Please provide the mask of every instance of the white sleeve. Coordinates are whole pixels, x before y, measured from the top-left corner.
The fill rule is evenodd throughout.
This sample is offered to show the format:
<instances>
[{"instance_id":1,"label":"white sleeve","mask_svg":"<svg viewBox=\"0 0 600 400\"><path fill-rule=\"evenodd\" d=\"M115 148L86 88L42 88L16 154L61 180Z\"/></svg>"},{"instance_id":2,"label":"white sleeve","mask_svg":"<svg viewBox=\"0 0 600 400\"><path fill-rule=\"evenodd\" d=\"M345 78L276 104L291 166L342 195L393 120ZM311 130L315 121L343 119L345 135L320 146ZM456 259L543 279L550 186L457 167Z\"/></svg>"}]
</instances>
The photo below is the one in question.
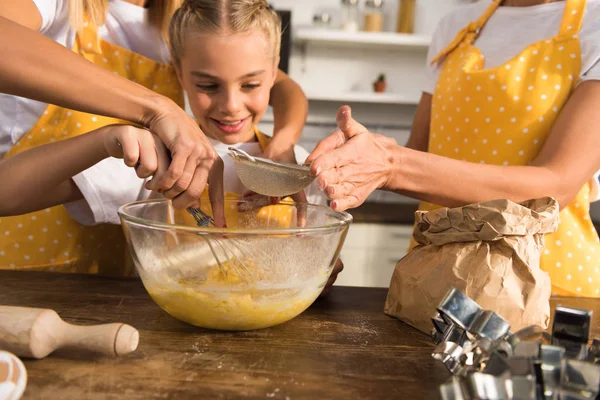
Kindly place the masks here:
<instances>
[{"instance_id":1,"label":"white sleeve","mask_svg":"<svg viewBox=\"0 0 600 400\"><path fill-rule=\"evenodd\" d=\"M84 200L65 204L66 209L75 220L84 225L93 225L103 223L119 224L120 222L117 211L120 206L135 201L148 199L151 192L143 188L146 180L138 178L134 169L126 166L121 159L107 158L72 178L84 197Z\"/></svg>"},{"instance_id":2,"label":"white sleeve","mask_svg":"<svg viewBox=\"0 0 600 400\"><path fill-rule=\"evenodd\" d=\"M42 18L42 24L39 32L45 34L55 22L62 24L69 21L63 21L64 16L69 14L65 11L68 9L68 0L32 0L36 6Z\"/></svg>"},{"instance_id":3,"label":"white sleeve","mask_svg":"<svg viewBox=\"0 0 600 400\"><path fill-rule=\"evenodd\" d=\"M600 80L600 67L599 63L600 59L600 19L597 19L580 32L581 52L581 71L579 83L590 80Z\"/></svg>"},{"instance_id":4,"label":"white sleeve","mask_svg":"<svg viewBox=\"0 0 600 400\"><path fill-rule=\"evenodd\" d=\"M580 32L581 54L581 73L578 85L585 81L600 80L600 18L594 21ZM591 190L590 196L590 202L592 202L600 200L600 186L599 179L600 171L597 171L589 181Z\"/></svg>"},{"instance_id":5,"label":"white sleeve","mask_svg":"<svg viewBox=\"0 0 600 400\"><path fill-rule=\"evenodd\" d=\"M441 64L437 63L432 65L431 60L447 47L454 38L457 32L449 32L449 25L450 14L442 18L438 24L432 38L431 44L428 50L427 59L427 63L425 67L424 83L422 91L429 94L433 94L441 68Z\"/></svg>"}]
</instances>

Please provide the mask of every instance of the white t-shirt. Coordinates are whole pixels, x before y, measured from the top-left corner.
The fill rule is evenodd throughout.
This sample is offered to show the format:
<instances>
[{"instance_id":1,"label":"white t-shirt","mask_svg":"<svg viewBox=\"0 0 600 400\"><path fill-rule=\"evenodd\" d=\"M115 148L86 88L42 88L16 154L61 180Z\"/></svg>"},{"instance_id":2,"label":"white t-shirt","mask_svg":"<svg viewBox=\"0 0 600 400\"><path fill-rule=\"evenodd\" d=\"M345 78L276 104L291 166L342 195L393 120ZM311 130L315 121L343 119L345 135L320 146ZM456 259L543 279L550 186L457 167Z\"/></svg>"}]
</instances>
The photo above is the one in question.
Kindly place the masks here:
<instances>
[{"instance_id":1,"label":"white t-shirt","mask_svg":"<svg viewBox=\"0 0 600 400\"><path fill-rule=\"evenodd\" d=\"M566 1L559 1L545 4L527 7L498 7L484 26L474 44L485 57L485 68L492 68L507 62L530 44L558 35ZM462 28L479 18L491 4L493 0L481 0L477 2L461 7L445 16L441 19L433 36L429 50L425 81L423 92L433 94L441 66L439 62L431 66L430 61L448 46ZM581 81L590 80L600 80L600 4L600 0L587 0L587 6L580 32L581 54L582 59L580 77Z\"/></svg>"},{"instance_id":2,"label":"white t-shirt","mask_svg":"<svg viewBox=\"0 0 600 400\"><path fill-rule=\"evenodd\" d=\"M474 44L485 57L485 68L492 68L507 62L522 51L528 45L557 35L560 28L566 1L559 1L550 3L526 7L498 7L484 26ZM492 0L481 0L475 3L463 6L443 17L440 21L434 34L428 54L423 91L432 95L441 69L440 62L431 66L430 61L448 46L462 28L479 18L492 3ZM580 82L588 80L600 80L600 0L587 0L587 7L579 34L581 47L581 61ZM598 184L598 172L592 180L592 193L589 199L598 200L600 195Z\"/></svg>"}]
</instances>

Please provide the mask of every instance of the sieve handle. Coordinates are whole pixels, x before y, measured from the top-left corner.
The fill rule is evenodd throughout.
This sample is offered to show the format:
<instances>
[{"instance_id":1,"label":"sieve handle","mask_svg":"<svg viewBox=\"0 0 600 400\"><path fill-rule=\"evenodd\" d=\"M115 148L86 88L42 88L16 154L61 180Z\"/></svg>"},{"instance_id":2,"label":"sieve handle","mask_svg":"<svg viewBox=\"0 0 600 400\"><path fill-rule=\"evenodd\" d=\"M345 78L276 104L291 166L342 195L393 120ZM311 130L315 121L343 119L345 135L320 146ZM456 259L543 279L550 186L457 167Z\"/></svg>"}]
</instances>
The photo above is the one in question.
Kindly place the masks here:
<instances>
[{"instance_id":1,"label":"sieve handle","mask_svg":"<svg viewBox=\"0 0 600 400\"><path fill-rule=\"evenodd\" d=\"M254 157L250 156L249 154L242 150L238 149L234 147L230 147L228 148L229 152L228 153L232 158L237 159L243 159L254 162L256 161Z\"/></svg>"}]
</instances>

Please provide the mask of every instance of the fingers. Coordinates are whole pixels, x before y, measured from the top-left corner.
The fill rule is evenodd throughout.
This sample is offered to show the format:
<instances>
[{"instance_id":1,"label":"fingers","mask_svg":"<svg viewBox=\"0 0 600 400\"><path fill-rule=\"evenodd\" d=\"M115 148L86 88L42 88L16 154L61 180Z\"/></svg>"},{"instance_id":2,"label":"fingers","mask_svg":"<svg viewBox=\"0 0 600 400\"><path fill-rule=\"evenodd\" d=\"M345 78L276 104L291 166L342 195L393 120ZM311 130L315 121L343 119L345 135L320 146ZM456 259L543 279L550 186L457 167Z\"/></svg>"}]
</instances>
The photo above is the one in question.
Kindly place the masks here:
<instances>
[{"instance_id":1,"label":"fingers","mask_svg":"<svg viewBox=\"0 0 600 400\"><path fill-rule=\"evenodd\" d=\"M165 192L170 191L179 193L184 190L186 190L190 182L197 164L190 159L191 150L190 149L180 145L176 145L171 150L171 162L165 174L156 177L156 190ZM180 181L180 178L186 173L187 182Z\"/></svg>"},{"instance_id":2,"label":"fingers","mask_svg":"<svg viewBox=\"0 0 600 400\"><path fill-rule=\"evenodd\" d=\"M305 163L311 163L320 156L343 145L346 139L342 131L336 130L326 138L320 141L310 155L306 159ZM318 171L311 166L311 172L313 175L317 175Z\"/></svg>"},{"instance_id":3,"label":"fingers","mask_svg":"<svg viewBox=\"0 0 600 400\"><path fill-rule=\"evenodd\" d=\"M368 137L363 137L367 140L363 140L358 138L354 138L345 143L344 146L340 147L320 156L311 163L311 172L315 171L317 185L322 189L329 185L338 183L353 175L351 174L356 172L354 166L359 165L364 162L364 152L368 144Z\"/></svg>"},{"instance_id":4,"label":"fingers","mask_svg":"<svg viewBox=\"0 0 600 400\"><path fill-rule=\"evenodd\" d=\"M306 204L308 204L306 193L302 190L294 195L292 197L296 204L296 221L297 227L306 227L306 222L307 209Z\"/></svg>"},{"instance_id":5,"label":"fingers","mask_svg":"<svg viewBox=\"0 0 600 400\"><path fill-rule=\"evenodd\" d=\"M325 192L329 199L334 200L345 197L355 192L357 188L355 184L351 182L346 182L342 181L342 183L329 185L325 188Z\"/></svg>"},{"instance_id":6,"label":"fingers","mask_svg":"<svg viewBox=\"0 0 600 400\"><path fill-rule=\"evenodd\" d=\"M369 132L366 128L352 118L351 108L346 105L337 110L336 121L339 129L335 131L325 139L318 143L314 150L308 157L306 161L311 163L321 156L341 146L349 139L357 135ZM320 171L317 164L316 166L311 165L311 173L316 176Z\"/></svg>"},{"instance_id":7,"label":"fingers","mask_svg":"<svg viewBox=\"0 0 600 400\"><path fill-rule=\"evenodd\" d=\"M147 130L125 125L116 125L107 128L112 129L113 137L109 139L108 148L109 154L115 157L123 158L124 162L127 166L135 168L137 175L141 178L146 178L154 174L158 167L157 143L154 136ZM162 148L162 144L158 143Z\"/></svg>"},{"instance_id":8,"label":"fingers","mask_svg":"<svg viewBox=\"0 0 600 400\"><path fill-rule=\"evenodd\" d=\"M333 200L329 206L336 211L344 211L350 208L355 208L362 204L373 191L377 189L373 181L358 183L341 180L339 184L331 184L324 189L326 194L329 199Z\"/></svg>"},{"instance_id":9,"label":"fingers","mask_svg":"<svg viewBox=\"0 0 600 400\"><path fill-rule=\"evenodd\" d=\"M153 175L157 171L158 165L158 156L155 141L152 134L148 131L140 131L137 140L139 148L139 159L135 168L137 176L144 179Z\"/></svg>"},{"instance_id":10,"label":"fingers","mask_svg":"<svg viewBox=\"0 0 600 400\"><path fill-rule=\"evenodd\" d=\"M157 159L157 166L156 170L153 175L153 178L148 181L144 187L148 190L153 190L156 186L155 176L161 176L166 172L170 163L170 156L168 151L164 145L156 135L151 135L154 142L154 147Z\"/></svg>"},{"instance_id":11,"label":"fingers","mask_svg":"<svg viewBox=\"0 0 600 400\"><path fill-rule=\"evenodd\" d=\"M335 200L331 202L330 206L334 211L338 211L340 212L345 211L349 209L358 207L364 202L365 198L362 199L362 200L355 196L347 196Z\"/></svg>"},{"instance_id":12,"label":"fingers","mask_svg":"<svg viewBox=\"0 0 600 400\"><path fill-rule=\"evenodd\" d=\"M179 198L174 204L181 205L188 202L198 191L202 191L207 180L208 173L212 167L216 155L212 146L196 122L186 114L184 110L172 101L167 100L162 102L155 112L149 115L148 120L145 124L151 132L157 135L169 150L171 157L171 162L166 172L155 175L153 182L153 190L166 193L171 198ZM190 196L186 193L191 185L197 185L201 183L202 187L194 186Z\"/></svg>"},{"instance_id":13,"label":"fingers","mask_svg":"<svg viewBox=\"0 0 600 400\"><path fill-rule=\"evenodd\" d=\"M123 159L123 147L121 143L120 132L119 128L112 126L108 126L101 129L104 133L103 143L106 151L109 156L117 158Z\"/></svg>"},{"instance_id":14,"label":"fingers","mask_svg":"<svg viewBox=\"0 0 600 400\"><path fill-rule=\"evenodd\" d=\"M163 192L164 196L170 199L173 199L173 206L179 209L183 209L199 198L202 193L209 172L196 169L197 165L196 160L189 158L184 169L184 172L171 188ZM190 187L193 179L198 179L194 188ZM168 176L170 172L170 168L173 164L173 159L165 175ZM203 185L198 188L198 183L203 177Z\"/></svg>"},{"instance_id":15,"label":"fingers","mask_svg":"<svg viewBox=\"0 0 600 400\"><path fill-rule=\"evenodd\" d=\"M331 275L335 275L337 278L337 276L344 268L343 262L338 257L335 264Z\"/></svg>"},{"instance_id":16,"label":"fingers","mask_svg":"<svg viewBox=\"0 0 600 400\"><path fill-rule=\"evenodd\" d=\"M343 263L339 257L335 264L331 274L321 294L320 295L321 297L326 295L330 292L333 285L337 279L339 273L343 271L344 267Z\"/></svg>"},{"instance_id":17,"label":"fingers","mask_svg":"<svg viewBox=\"0 0 600 400\"><path fill-rule=\"evenodd\" d=\"M322 150L317 153L317 149L308 157L312 160L311 167L311 172L314 176L318 176L321 172L329 169L343 166L352 162L361 151L360 144L356 141L349 141L355 136L369 132L365 127L353 119L351 115L351 110L349 106L343 106L338 111L336 119L339 129L322 142L328 141L322 146Z\"/></svg>"},{"instance_id":18,"label":"fingers","mask_svg":"<svg viewBox=\"0 0 600 400\"><path fill-rule=\"evenodd\" d=\"M341 155L334 149L333 151L323 154L312 162L311 167L311 172L316 178L316 183L319 188L323 189L329 185L339 183L338 172L338 168L343 166L346 161L345 161L339 157Z\"/></svg>"},{"instance_id":19,"label":"fingers","mask_svg":"<svg viewBox=\"0 0 600 400\"><path fill-rule=\"evenodd\" d=\"M326 194L330 195L328 191L330 186L333 186L335 188L336 185L345 183L349 180L356 177L360 172L354 165L350 165L338 167L339 166L335 165L333 167L323 170L316 179L317 186L322 190L326 190ZM351 160L339 160L334 163L351 162Z\"/></svg>"},{"instance_id":20,"label":"fingers","mask_svg":"<svg viewBox=\"0 0 600 400\"><path fill-rule=\"evenodd\" d=\"M225 227L226 225L224 206L224 164L221 158L217 156L209 175L209 196L213 213L214 224L218 227Z\"/></svg>"},{"instance_id":21,"label":"fingers","mask_svg":"<svg viewBox=\"0 0 600 400\"><path fill-rule=\"evenodd\" d=\"M119 130L117 137L117 141L120 145L121 150L121 154L125 164L129 167L135 167L140 157L140 148L139 139L137 133L142 133L142 130L133 127L125 126L114 127ZM133 130L137 130L140 132L133 132Z\"/></svg>"},{"instance_id":22,"label":"fingers","mask_svg":"<svg viewBox=\"0 0 600 400\"><path fill-rule=\"evenodd\" d=\"M340 130L343 132L346 139L349 139L359 134L368 132L368 130L362 125L353 119L351 109L349 106L341 106L336 116L336 121Z\"/></svg>"}]
</instances>

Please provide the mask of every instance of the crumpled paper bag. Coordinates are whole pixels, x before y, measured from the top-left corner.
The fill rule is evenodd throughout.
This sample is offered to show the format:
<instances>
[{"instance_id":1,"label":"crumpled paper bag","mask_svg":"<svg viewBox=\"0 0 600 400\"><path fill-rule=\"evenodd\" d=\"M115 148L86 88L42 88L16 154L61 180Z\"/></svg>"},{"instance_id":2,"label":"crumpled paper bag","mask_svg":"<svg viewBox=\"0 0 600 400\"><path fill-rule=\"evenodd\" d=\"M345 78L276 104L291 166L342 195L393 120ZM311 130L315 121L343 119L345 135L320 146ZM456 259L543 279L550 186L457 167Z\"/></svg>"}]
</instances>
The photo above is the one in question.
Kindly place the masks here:
<instances>
[{"instance_id":1,"label":"crumpled paper bag","mask_svg":"<svg viewBox=\"0 0 600 400\"><path fill-rule=\"evenodd\" d=\"M428 212L417 211L413 235L418 245L397 263L392 277L384 311L426 333L430 333L432 327L431 318L435 315L437 306L451 287L455 287L472 299L484 309L494 311L510 322L512 332L531 324L547 328L550 316L549 300L551 292L551 283L548 274L540 269L540 256L544 246L544 234L553 232L558 228L559 216L558 203L551 197L516 203L505 199L473 204L455 208L443 208Z\"/></svg>"}]
</instances>

